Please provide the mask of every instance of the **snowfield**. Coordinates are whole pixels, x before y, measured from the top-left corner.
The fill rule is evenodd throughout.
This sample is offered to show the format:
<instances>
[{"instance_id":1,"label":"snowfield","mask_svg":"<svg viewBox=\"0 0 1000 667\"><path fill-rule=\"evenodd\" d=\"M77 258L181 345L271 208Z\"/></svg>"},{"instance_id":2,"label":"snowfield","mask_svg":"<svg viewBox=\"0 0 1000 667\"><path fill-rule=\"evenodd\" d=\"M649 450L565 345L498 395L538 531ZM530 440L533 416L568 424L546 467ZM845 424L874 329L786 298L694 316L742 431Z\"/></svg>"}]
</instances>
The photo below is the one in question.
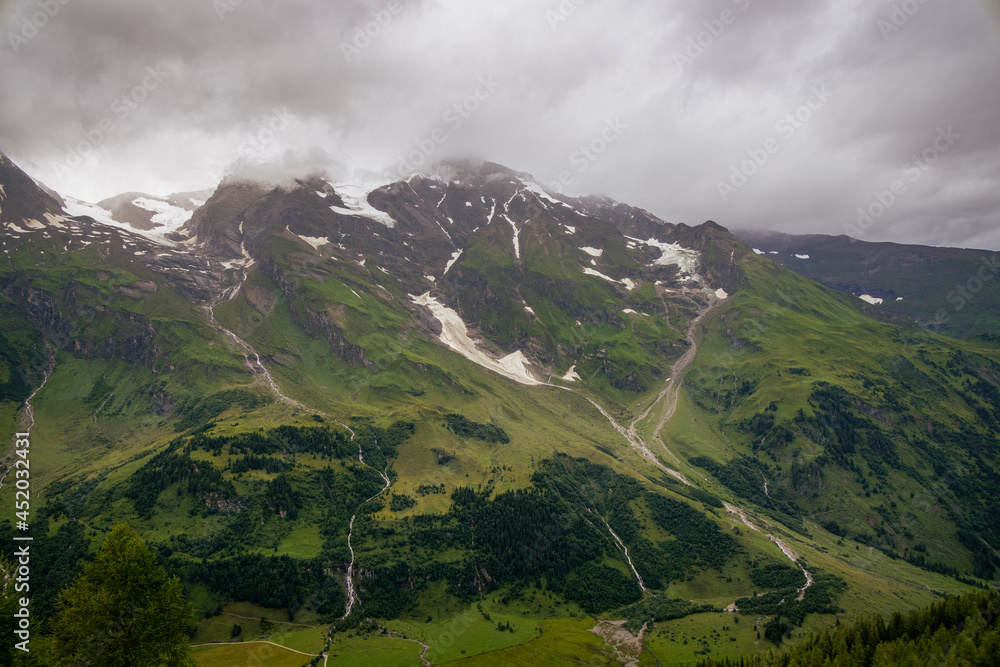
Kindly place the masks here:
<instances>
[{"instance_id":1,"label":"snowfield","mask_svg":"<svg viewBox=\"0 0 1000 667\"><path fill-rule=\"evenodd\" d=\"M391 229L396 225L392 217L370 205L368 201L368 196L372 190L357 186L346 184L336 184L330 183L347 208L331 206L331 210L342 215L366 217L382 224Z\"/></svg>"},{"instance_id":2,"label":"snowfield","mask_svg":"<svg viewBox=\"0 0 1000 667\"><path fill-rule=\"evenodd\" d=\"M428 292L420 296L410 296L414 303L427 307L443 327L439 338L442 343L474 363L497 373L521 384L534 386L546 384L532 377L530 363L520 350L514 352L499 360L494 359L478 348L475 342L469 337L467 327L457 312L439 302Z\"/></svg>"},{"instance_id":3,"label":"snowfield","mask_svg":"<svg viewBox=\"0 0 1000 667\"><path fill-rule=\"evenodd\" d=\"M193 212L173 205L165 201L141 197L133 200L132 204L137 207L154 213L151 219L152 223L164 227L155 231L159 233L169 233L177 230L191 219Z\"/></svg>"},{"instance_id":4,"label":"snowfield","mask_svg":"<svg viewBox=\"0 0 1000 667\"><path fill-rule=\"evenodd\" d=\"M697 251L685 248L678 243L669 244L661 242L654 238L644 240L626 236L625 238L640 244L659 249L662 253L660 257L653 262L653 266L662 266L677 265L681 273L695 276L699 266L700 255Z\"/></svg>"}]
</instances>

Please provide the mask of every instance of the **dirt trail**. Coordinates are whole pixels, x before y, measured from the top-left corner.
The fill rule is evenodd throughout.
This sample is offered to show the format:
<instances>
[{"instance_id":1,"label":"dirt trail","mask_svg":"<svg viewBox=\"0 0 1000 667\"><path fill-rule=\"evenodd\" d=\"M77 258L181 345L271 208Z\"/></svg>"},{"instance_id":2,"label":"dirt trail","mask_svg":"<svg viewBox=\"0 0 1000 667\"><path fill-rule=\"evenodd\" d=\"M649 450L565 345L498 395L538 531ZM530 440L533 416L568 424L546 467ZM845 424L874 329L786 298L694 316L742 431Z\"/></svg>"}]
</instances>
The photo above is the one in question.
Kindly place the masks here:
<instances>
[{"instance_id":1,"label":"dirt trail","mask_svg":"<svg viewBox=\"0 0 1000 667\"><path fill-rule=\"evenodd\" d=\"M217 642L206 644L192 645L191 648L210 647L232 645L246 645L261 644L273 646L297 654L309 657L315 657L319 656L323 657L323 666L327 665L327 653L312 654L301 651L269 641L259 640L254 641L238 642Z\"/></svg>"},{"instance_id":2,"label":"dirt trail","mask_svg":"<svg viewBox=\"0 0 1000 667\"><path fill-rule=\"evenodd\" d=\"M629 443L629 444L645 458L664 472L673 476L686 485L690 485L690 483L684 475L664 465L655 455L641 440L632 437L628 430L623 427L600 405L590 398L585 399L593 405Z\"/></svg>"},{"instance_id":3,"label":"dirt trail","mask_svg":"<svg viewBox=\"0 0 1000 667\"><path fill-rule=\"evenodd\" d=\"M618 424L606 410L590 398L588 399L612 425L629 443L636 450L662 470L688 486L692 486L690 480L682 473L666 466L659 460L639 434L637 426L647 418L658 405L665 402L661 418L652 436L653 439L659 439L661 447L680 467L684 463L666 445L659 437L662 430L675 413L683 377L693 362L698 351L697 328L701 321L726 300L716 300L691 321L688 331L689 348L673 365L666 385L654 401L647 407L645 411L633 420L627 429Z\"/></svg>"}]
</instances>

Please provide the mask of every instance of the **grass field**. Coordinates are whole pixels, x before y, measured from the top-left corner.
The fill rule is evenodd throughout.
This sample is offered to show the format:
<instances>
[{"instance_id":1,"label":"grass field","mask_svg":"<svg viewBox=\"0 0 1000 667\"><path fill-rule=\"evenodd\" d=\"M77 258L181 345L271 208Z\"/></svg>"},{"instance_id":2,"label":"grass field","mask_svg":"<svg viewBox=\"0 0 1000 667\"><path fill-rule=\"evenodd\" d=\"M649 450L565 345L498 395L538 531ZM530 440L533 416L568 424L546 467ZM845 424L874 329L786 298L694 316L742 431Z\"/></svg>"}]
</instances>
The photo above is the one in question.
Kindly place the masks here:
<instances>
[{"instance_id":1,"label":"grass field","mask_svg":"<svg viewBox=\"0 0 1000 667\"><path fill-rule=\"evenodd\" d=\"M595 619L554 619L541 621L541 637L521 645L472 657L450 661L443 664L465 667L561 667L565 665L603 665L622 664L613 660L613 655L601 637L589 630L596 625Z\"/></svg>"},{"instance_id":2,"label":"grass field","mask_svg":"<svg viewBox=\"0 0 1000 667\"><path fill-rule=\"evenodd\" d=\"M346 665L350 667L367 667L373 665L389 667L414 667L421 665L420 656L422 648L418 643L401 639L373 636L366 638L354 636L335 639L330 646L328 665Z\"/></svg>"},{"instance_id":3,"label":"grass field","mask_svg":"<svg viewBox=\"0 0 1000 667\"><path fill-rule=\"evenodd\" d=\"M200 647L192 649L192 657L197 667L241 667L253 665L271 667L302 667L310 662L313 657L300 654L274 645L260 642Z\"/></svg>"}]
</instances>

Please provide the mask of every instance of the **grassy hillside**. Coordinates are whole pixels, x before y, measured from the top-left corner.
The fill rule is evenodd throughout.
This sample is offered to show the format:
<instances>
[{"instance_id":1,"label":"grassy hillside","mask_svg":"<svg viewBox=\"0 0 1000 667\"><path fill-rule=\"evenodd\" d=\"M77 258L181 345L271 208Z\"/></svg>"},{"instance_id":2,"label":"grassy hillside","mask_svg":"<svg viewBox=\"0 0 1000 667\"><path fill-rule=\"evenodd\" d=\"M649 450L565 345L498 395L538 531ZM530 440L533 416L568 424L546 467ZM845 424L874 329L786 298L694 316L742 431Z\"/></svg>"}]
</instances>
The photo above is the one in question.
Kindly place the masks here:
<instances>
[{"instance_id":1,"label":"grassy hillside","mask_svg":"<svg viewBox=\"0 0 1000 667\"><path fill-rule=\"evenodd\" d=\"M822 529L932 569L993 578L1000 544L995 495L988 491L997 480L997 452L1000 369L994 347L940 337L915 327L902 328L867 319L853 299L804 281L766 260L755 259L746 266L751 286L738 294L706 326L706 338L687 380L687 411L665 433L665 442L701 474L710 474L718 484L799 530Z\"/></svg>"},{"instance_id":2,"label":"grassy hillside","mask_svg":"<svg viewBox=\"0 0 1000 667\"><path fill-rule=\"evenodd\" d=\"M332 248L317 254L291 239L275 235L235 296L214 308L217 321L260 355L260 365L166 283L128 261L96 268L81 254L69 268L26 263L4 274L3 415L8 421L54 360L53 373L35 401L32 528L38 555L32 570L44 581L33 600L40 628L85 555L117 522L128 522L156 548L165 567L180 576L201 618L196 644L245 639L246 645L199 648L199 665L245 658L261 635L303 653L335 652L347 661L416 664L424 644L433 662L565 664L568 659L611 660L627 653L645 664L753 654L867 612L890 613L960 591L995 573L1000 536L995 520L1000 371L996 349L874 321L851 298L821 287L748 252L715 253L713 262L732 261L744 285L695 327L697 352L668 421L670 365L688 349L687 329L700 304L668 295L610 244L604 251L638 286L629 291L569 267L577 245L526 240L518 290L504 288L510 258L486 235L454 267L466 273L454 298L468 320L477 297L462 284L494 293L475 320L490 345L533 345L555 374L576 363L580 382L528 388L485 370L435 341L435 324L388 274ZM12 490L5 484L0 541L13 531ZM265 665L312 659L276 649ZM280 400L261 369L265 367L286 400Z\"/></svg>"}]
</instances>

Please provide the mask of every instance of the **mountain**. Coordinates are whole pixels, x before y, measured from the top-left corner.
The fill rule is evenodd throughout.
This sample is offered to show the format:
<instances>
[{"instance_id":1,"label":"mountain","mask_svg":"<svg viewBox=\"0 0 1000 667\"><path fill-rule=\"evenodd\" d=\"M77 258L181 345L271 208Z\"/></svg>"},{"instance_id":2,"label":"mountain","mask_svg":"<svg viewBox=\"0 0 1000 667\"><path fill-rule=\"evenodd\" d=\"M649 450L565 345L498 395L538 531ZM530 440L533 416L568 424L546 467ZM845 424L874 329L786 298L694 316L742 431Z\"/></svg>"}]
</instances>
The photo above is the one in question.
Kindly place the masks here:
<instances>
[{"instance_id":1,"label":"mountain","mask_svg":"<svg viewBox=\"0 0 1000 667\"><path fill-rule=\"evenodd\" d=\"M140 193L127 193L98 202L98 206L108 211L114 220L140 230L158 230L169 233L188 221L194 211L201 207L212 191L201 191L175 194L167 197L158 197Z\"/></svg>"},{"instance_id":2,"label":"mountain","mask_svg":"<svg viewBox=\"0 0 1000 667\"><path fill-rule=\"evenodd\" d=\"M45 220L47 216L62 214L62 204L22 171L4 154L0 152L0 220L5 226L26 224L30 221Z\"/></svg>"},{"instance_id":3,"label":"mountain","mask_svg":"<svg viewBox=\"0 0 1000 667\"><path fill-rule=\"evenodd\" d=\"M990 251L857 241L847 236L793 235L762 231L738 231L734 234L742 241L787 268L832 288L848 292L867 300L873 307L871 313L902 315L936 331L961 338L994 337L1000 326L997 314L1000 310L1000 255Z\"/></svg>"},{"instance_id":4,"label":"mountain","mask_svg":"<svg viewBox=\"0 0 1000 667\"><path fill-rule=\"evenodd\" d=\"M35 217L3 219L1 415L19 431L30 428L35 590L33 613L43 633L58 592L116 523L126 521L155 547L164 566L181 578L201 620L194 644L266 636L312 654L378 651L401 663L496 660L529 664L541 653L560 665L577 661L750 656L865 613L903 610L986 584L999 566L1000 350L990 340L948 338L783 268L711 221L695 227L661 221L648 212L601 197L570 198L547 191L529 176L492 163L450 162L429 175L364 187L329 181L323 173L277 182L240 175L225 178L185 222L142 230L153 218L128 219L128 202L157 198L130 193L100 206L52 198L12 164L3 173L4 209ZM253 644L198 648L198 661L250 660ZM20 516L7 509L0 540L9 545ZM4 508L14 508L9 473L0 492Z\"/></svg>"}]
</instances>

